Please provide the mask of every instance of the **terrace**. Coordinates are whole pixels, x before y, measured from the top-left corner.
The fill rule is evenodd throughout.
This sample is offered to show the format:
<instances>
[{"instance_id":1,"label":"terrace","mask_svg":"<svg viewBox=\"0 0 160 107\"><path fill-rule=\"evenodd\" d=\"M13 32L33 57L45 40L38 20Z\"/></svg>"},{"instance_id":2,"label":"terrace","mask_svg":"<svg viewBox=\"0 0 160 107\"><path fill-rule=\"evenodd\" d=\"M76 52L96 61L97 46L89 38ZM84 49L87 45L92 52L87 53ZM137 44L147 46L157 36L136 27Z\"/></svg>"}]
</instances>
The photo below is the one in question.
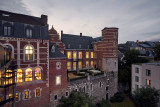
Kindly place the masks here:
<instances>
[{"instance_id":1,"label":"terrace","mask_svg":"<svg viewBox=\"0 0 160 107\"><path fill-rule=\"evenodd\" d=\"M81 79L87 78L88 76L92 76L93 77L99 75L104 75L104 72L99 70L80 70L79 72L75 71L68 71L68 81L71 81Z\"/></svg>"}]
</instances>

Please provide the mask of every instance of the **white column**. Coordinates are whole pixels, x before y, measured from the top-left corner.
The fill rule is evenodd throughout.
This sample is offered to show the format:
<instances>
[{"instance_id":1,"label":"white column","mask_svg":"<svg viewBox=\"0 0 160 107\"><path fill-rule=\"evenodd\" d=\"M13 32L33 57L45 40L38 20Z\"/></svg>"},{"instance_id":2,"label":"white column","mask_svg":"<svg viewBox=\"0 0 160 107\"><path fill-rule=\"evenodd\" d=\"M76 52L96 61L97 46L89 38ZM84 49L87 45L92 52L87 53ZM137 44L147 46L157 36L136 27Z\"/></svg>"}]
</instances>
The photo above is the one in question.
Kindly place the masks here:
<instances>
[{"instance_id":1,"label":"white column","mask_svg":"<svg viewBox=\"0 0 160 107\"><path fill-rule=\"evenodd\" d=\"M37 65L39 66L40 61L39 54L39 42L37 40Z\"/></svg>"},{"instance_id":2,"label":"white column","mask_svg":"<svg viewBox=\"0 0 160 107\"><path fill-rule=\"evenodd\" d=\"M17 40L17 65L19 69L20 67L20 40Z\"/></svg>"}]
</instances>

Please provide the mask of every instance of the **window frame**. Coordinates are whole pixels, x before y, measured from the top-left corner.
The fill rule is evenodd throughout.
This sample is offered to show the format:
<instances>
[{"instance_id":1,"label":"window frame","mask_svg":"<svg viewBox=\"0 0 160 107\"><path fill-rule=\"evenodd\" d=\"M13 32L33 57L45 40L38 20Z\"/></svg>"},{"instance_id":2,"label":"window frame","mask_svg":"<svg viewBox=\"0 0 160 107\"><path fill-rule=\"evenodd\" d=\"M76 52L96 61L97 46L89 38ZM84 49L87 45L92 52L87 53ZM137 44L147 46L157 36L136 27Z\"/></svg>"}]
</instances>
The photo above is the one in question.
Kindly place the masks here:
<instances>
[{"instance_id":1,"label":"window frame","mask_svg":"<svg viewBox=\"0 0 160 107\"><path fill-rule=\"evenodd\" d=\"M27 38L29 38L33 37L33 28L31 26L27 26L25 29L25 34ZM29 30L29 34L28 36L28 32Z\"/></svg>"},{"instance_id":2,"label":"window frame","mask_svg":"<svg viewBox=\"0 0 160 107\"><path fill-rule=\"evenodd\" d=\"M56 70L60 70L61 68L61 62L57 62L56 61ZM59 68L57 65L59 63Z\"/></svg>"},{"instance_id":3,"label":"window frame","mask_svg":"<svg viewBox=\"0 0 160 107\"><path fill-rule=\"evenodd\" d=\"M7 22L7 23L5 23L3 24L3 34L4 36L11 36L12 35L13 28L11 24ZM7 33L5 34L5 26L7 28L6 31ZM10 28L10 30L8 28ZM10 32L10 33L9 32ZM8 34L9 33L9 34Z\"/></svg>"},{"instance_id":4,"label":"window frame","mask_svg":"<svg viewBox=\"0 0 160 107\"><path fill-rule=\"evenodd\" d=\"M33 69L32 68L28 68L26 69L25 70L25 77L24 75L25 79L24 77L25 82L30 82L30 81L26 81L26 71L27 69L31 69L32 71L31 75L32 74L31 78L32 76L32 80L31 81L33 81Z\"/></svg>"},{"instance_id":5,"label":"window frame","mask_svg":"<svg viewBox=\"0 0 160 107\"><path fill-rule=\"evenodd\" d=\"M146 70L146 76L152 77L151 76L151 70L147 69Z\"/></svg>"},{"instance_id":6,"label":"window frame","mask_svg":"<svg viewBox=\"0 0 160 107\"><path fill-rule=\"evenodd\" d=\"M67 63L67 70L71 70L72 66L72 64L69 60ZM70 69L68 69L69 65L68 67L68 63L70 63Z\"/></svg>"},{"instance_id":7,"label":"window frame","mask_svg":"<svg viewBox=\"0 0 160 107\"><path fill-rule=\"evenodd\" d=\"M83 57L82 51L79 51L78 54L78 58L80 59L84 58ZM81 56L80 58L80 54L81 52Z\"/></svg>"},{"instance_id":8,"label":"window frame","mask_svg":"<svg viewBox=\"0 0 160 107\"><path fill-rule=\"evenodd\" d=\"M67 58L70 59L72 59L72 51L67 51ZM69 52L70 54L71 57L69 58Z\"/></svg>"},{"instance_id":9,"label":"window frame","mask_svg":"<svg viewBox=\"0 0 160 107\"><path fill-rule=\"evenodd\" d=\"M41 90L43 90L39 87L34 90L35 94L35 97L41 97ZM35 90L39 90L39 96L37 96L37 91Z\"/></svg>"},{"instance_id":10,"label":"window frame","mask_svg":"<svg viewBox=\"0 0 160 107\"><path fill-rule=\"evenodd\" d=\"M23 56L24 62L33 62L34 60L34 55L35 51L34 53L35 50L33 45L29 44L28 44L24 46L24 53L23 51L24 56L23 54L24 58ZM31 46L32 48L32 60L26 60L26 48L27 46Z\"/></svg>"},{"instance_id":11,"label":"window frame","mask_svg":"<svg viewBox=\"0 0 160 107\"><path fill-rule=\"evenodd\" d=\"M55 85L57 86L62 84L62 77L61 79L62 76L61 75L57 75L56 78ZM60 81L61 82L57 83L57 78L60 77Z\"/></svg>"},{"instance_id":12,"label":"window frame","mask_svg":"<svg viewBox=\"0 0 160 107\"><path fill-rule=\"evenodd\" d=\"M86 51L86 59L89 59L90 58L89 51ZM88 55L87 54L88 53ZM88 57L87 56L88 56Z\"/></svg>"},{"instance_id":13,"label":"window frame","mask_svg":"<svg viewBox=\"0 0 160 107\"><path fill-rule=\"evenodd\" d=\"M37 67L34 69L34 72L32 71L34 73L34 80L42 80L42 67ZM41 71L41 75L40 73L41 77L40 79L36 79L37 76L35 75L36 73L36 69L39 68ZM32 76L33 78L33 75ZM38 75L38 77L39 77L39 76Z\"/></svg>"}]
</instances>

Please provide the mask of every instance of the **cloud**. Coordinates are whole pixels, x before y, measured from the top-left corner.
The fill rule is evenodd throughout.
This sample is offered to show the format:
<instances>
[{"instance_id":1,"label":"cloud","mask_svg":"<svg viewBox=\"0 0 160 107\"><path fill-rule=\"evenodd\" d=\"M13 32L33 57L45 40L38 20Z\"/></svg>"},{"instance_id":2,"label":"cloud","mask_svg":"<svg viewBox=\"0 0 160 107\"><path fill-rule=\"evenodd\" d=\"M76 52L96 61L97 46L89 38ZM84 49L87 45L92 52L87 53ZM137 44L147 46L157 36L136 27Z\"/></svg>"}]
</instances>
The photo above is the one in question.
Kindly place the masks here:
<instances>
[{"instance_id":1,"label":"cloud","mask_svg":"<svg viewBox=\"0 0 160 107\"><path fill-rule=\"evenodd\" d=\"M26 14L30 15L30 10L27 8L26 7L24 3L23 4L22 0L0 0L0 9L3 10L13 12L24 14Z\"/></svg>"},{"instance_id":2,"label":"cloud","mask_svg":"<svg viewBox=\"0 0 160 107\"><path fill-rule=\"evenodd\" d=\"M0 5L1 8L3 4L4 5L3 9L8 9L8 5L12 8L17 7L12 11L17 12L22 11L19 13L29 14L29 13L34 16L41 16L39 15L44 14L48 15L48 21L50 26L54 25L55 29L59 32L63 29L64 33L75 34L79 35L80 31L81 32L85 35L90 35L94 37L101 36L101 30L105 27L118 27L119 29L119 43L126 42L126 41L145 40L153 40L151 37L153 36L154 39L158 39L158 35L154 34L150 34L146 35L145 33L150 32L158 32L160 28L160 11L159 13L160 7L160 1L158 0L154 0L154 2L150 0L133 0L129 1L127 0L123 0L123 2L119 0L46 0L48 1L42 0L14 0L10 1L8 0L4 0ZM15 2L13 6L9 5L10 2ZM150 39L146 39L144 38L149 38L150 36ZM20 10L22 9L23 11Z\"/></svg>"}]
</instances>

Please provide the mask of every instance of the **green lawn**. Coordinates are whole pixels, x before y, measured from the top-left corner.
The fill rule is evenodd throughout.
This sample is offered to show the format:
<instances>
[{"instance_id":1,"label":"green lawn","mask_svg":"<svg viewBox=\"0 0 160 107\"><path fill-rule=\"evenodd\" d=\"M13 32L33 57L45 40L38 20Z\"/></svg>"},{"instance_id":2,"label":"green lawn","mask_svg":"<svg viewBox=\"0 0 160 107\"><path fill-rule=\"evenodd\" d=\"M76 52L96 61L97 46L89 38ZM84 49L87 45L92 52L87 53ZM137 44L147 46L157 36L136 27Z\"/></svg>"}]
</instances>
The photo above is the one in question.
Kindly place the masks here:
<instances>
[{"instance_id":1,"label":"green lawn","mask_svg":"<svg viewBox=\"0 0 160 107\"><path fill-rule=\"evenodd\" d=\"M125 97L124 101L120 103L111 103L111 107L135 107L134 103L129 99L127 95L124 95Z\"/></svg>"}]
</instances>

